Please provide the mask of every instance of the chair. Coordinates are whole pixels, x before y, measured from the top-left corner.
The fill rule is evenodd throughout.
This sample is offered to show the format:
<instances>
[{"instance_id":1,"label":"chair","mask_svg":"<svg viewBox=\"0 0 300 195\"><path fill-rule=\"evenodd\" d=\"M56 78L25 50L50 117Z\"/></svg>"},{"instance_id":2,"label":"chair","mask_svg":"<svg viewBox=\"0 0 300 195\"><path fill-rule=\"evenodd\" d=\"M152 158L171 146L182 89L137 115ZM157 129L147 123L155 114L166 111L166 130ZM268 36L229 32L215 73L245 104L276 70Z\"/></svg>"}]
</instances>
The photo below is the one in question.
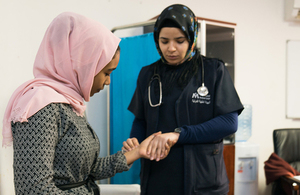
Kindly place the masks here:
<instances>
[{"instance_id":1,"label":"chair","mask_svg":"<svg viewBox=\"0 0 300 195\"><path fill-rule=\"evenodd\" d=\"M273 139L274 153L275 153L281 158L287 162L292 167L299 172L300 172L300 128L293 128L295 129L289 128L291 129L275 129L273 132ZM291 177L282 176L282 177L274 182L272 188L272 194L275 195L283 195L287 193L283 190L283 186L286 186L291 192L291 194L299 194L299 192L300 180L295 179Z\"/></svg>"}]
</instances>

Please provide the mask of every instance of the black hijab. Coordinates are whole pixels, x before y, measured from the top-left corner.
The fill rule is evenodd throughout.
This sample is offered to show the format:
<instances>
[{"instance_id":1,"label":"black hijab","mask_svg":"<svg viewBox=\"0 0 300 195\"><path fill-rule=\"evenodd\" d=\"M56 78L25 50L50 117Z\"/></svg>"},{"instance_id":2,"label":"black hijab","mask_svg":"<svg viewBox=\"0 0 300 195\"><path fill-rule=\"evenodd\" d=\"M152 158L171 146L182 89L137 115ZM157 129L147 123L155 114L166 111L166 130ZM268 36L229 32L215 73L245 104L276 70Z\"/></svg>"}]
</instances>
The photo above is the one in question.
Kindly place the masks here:
<instances>
[{"instance_id":1,"label":"black hijab","mask_svg":"<svg viewBox=\"0 0 300 195\"><path fill-rule=\"evenodd\" d=\"M198 24L197 19L194 14L187 6L179 4L175 4L169 6L162 11L159 17L158 17L154 26L154 39L156 46L157 50L161 57L163 62L166 62L159 47L158 41L161 28L166 27L168 27L175 25L174 27L181 29L186 36L188 40L189 44L189 47L186 55L185 60L189 60L195 55L195 51L194 50L196 46L197 39L198 33Z\"/></svg>"},{"instance_id":2,"label":"black hijab","mask_svg":"<svg viewBox=\"0 0 300 195\"><path fill-rule=\"evenodd\" d=\"M196 46L197 39L198 33L198 24L197 19L194 14L187 6L179 4L175 4L169 6L162 11L156 22L154 26L154 39L158 52L161 57L161 61L158 62L155 68L157 73L159 74L162 80L163 91L163 95L166 95L170 93L175 85L176 85L182 89L184 88L192 77L197 74L198 70L199 58L200 54ZM158 41L160 32L163 27L175 27L181 29L188 39L189 45L186 55L182 63L176 66L171 65L167 65L167 61L165 60L159 47Z\"/></svg>"}]
</instances>

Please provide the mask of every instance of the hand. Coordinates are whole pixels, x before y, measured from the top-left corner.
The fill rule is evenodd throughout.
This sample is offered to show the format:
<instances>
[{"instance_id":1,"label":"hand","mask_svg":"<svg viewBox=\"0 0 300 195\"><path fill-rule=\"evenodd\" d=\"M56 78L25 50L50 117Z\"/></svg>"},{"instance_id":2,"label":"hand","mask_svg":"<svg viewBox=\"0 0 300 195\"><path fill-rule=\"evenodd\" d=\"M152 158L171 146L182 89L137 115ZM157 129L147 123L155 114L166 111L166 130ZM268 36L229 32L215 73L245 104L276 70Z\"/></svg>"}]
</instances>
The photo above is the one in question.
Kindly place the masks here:
<instances>
[{"instance_id":1,"label":"hand","mask_svg":"<svg viewBox=\"0 0 300 195\"><path fill-rule=\"evenodd\" d=\"M147 154L147 150L150 143L155 137L161 134L161 132L157 132L146 138L143 142L133 149L125 153L124 154L126 158L127 162L128 165L133 163L136 160L140 158L145 158L149 159L151 155ZM157 159L157 161L166 157L168 154L170 150L171 146L173 146L174 143L172 141L168 140L164 146L164 151L161 158Z\"/></svg>"},{"instance_id":2,"label":"hand","mask_svg":"<svg viewBox=\"0 0 300 195\"><path fill-rule=\"evenodd\" d=\"M127 140L123 142L123 144L122 151L126 151L126 152L130 151L139 146L139 143L137 139L135 138L128 138Z\"/></svg>"},{"instance_id":3,"label":"hand","mask_svg":"<svg viewBox=\"0 0 300 195\"><path fill-rule=\"evenodd\" d=\"M150 157L150 156L147 152L147 150L149 146L150 142L152 142L155 137L162 134L160 133L162 132L158 132L156 133L155 133L144 140L138 147L140 156L144 158L145 158L149 159ZM163 149L164 147L163 155L162 153L162 158L161 158L156 161L160 161L158 160L165 158L168 154L172 145L173 145L171 141L169 140L168 139L164 146Z\"/></svg>"},{"instance_id":4,"label":"hand","mask_svg":"<svg viewBox=\"0 0 300 195\"><path fill-rule=\"evenodd\" d=\"M167 156L166 154L167 152L168 155L169 151L166 152L166 145L167 145L171 148L178 140L179 136L179 133L172 132L170 133L159 134L154 137L149 144L147 150L147 155L150 155L150 160L154 160L158 161L166 157Z\"/></svg>"}]
</instances>

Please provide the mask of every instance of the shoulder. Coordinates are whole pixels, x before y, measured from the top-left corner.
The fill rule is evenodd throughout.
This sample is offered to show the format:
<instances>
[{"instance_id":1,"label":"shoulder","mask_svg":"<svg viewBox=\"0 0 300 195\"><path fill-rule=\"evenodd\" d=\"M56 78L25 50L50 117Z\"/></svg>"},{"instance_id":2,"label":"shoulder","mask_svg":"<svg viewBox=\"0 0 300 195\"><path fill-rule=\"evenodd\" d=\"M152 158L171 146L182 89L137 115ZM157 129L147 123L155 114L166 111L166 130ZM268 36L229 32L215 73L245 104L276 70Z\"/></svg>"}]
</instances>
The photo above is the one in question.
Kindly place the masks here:
<instances>
[{"instance_id":1,"label":"shoulder","mask_svg":"<svg viewBox=\"0 0 300 195\"><path fill-rule=\"evenodd\" d=\"M77 116L72 107L70 104L62 103L50 103L41 109L28 119L28 122L30 119L34 119L45 118L43 119L49 118L47 119L52 118L53 120L56 118L62 118L75 117Z\"/></svg>"},{"instance_id":2,"label":"shoulder","mask_svg":"<svg viewBox=\"0 0 300 195\"><path fill-rule=\"evenodd\" d=\"M221 66L225 66L223 61L222 60L217 58L213 58L202 56L204 64L207 65L219 67Z\"/></svg>"},{"instance_id":3,"label":"shoulder","mask_svg":"<svg viewBox=\"0 0 300 195\"><path fill-rule=\"evenodd\" d=\"M36 131L36 129L50 129L50 126L56 125L60 119L59 119L61 116L61 106L63 106L63 104L61 103L50 103L42 108L34 114L28 118L26 122L17 122L13 123L12 121L12 129L33 129L33 131Z\"/></svg>"},{"instance_id":4,"label":"shoulder","mask_svg":"<svg viewBox=\"0 0 300 195\"><path fill-rule=\"evenodd\" d=\"M40 110L41 111L55 112L59 111L60 112L68 112L72 111L72 106L70 104L62 103L51 103L47 105Z\"/></svg>"},{"instance_id":5,"label":"shoulder","mask_svg":"<svg viewBox=\"0 0 300 195\"><path fill-rule=\"evenodd\" d=\"M141 72L149 72L147 71L152 70L153 71L155 66L159 63L160 60L157 60L157 61L149 65L142 67Z\"/></svg>"},{"instance_id":6,"label":"shoulder","mask_svg":"<svg viewBox=\"0 0 300 195\"><path fill-rule=\"evenodd\" d=\"M206 69L210 72L213 72L219 75L219 74L223 75L222 74L227 71L225 65L225 64L221 59L215 58L203 57L203 61L205 69Z\"/></svg>"},{"instance_id":7,"label":"shoulder","mask_svg":"<svg viewBox=\"0 0 300 195\"><path fill-rule=\"evenodd\" d=\"M154 72L154 68L159 62L159 60L149 65L142 67L142 69L140 70L139 77L139 81L140 79L144 80L151 77L152 76Z\"/></svg>"}]
</instances>

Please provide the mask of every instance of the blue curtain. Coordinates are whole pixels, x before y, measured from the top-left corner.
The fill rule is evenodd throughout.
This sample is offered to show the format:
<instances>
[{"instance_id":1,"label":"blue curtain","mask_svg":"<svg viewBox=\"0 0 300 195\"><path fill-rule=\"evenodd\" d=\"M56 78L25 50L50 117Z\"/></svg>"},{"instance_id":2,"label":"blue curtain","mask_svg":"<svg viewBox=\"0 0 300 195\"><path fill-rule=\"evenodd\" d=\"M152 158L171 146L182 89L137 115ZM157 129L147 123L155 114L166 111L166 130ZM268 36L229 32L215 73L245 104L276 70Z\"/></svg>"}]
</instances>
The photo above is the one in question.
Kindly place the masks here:
<instances>
[{"instance_id":1,"label":"blue curtain","mask_svg":"<svg viewBox=\"0 0 300 195\"><path fill-rule=\"evenodd\" d=\"M134 116L134 115L126 109L128 107L135 90L138 74L142 67L150 64L156 61L160 58L155 46L153 37L153 33L149 33L138 36L122 38L120 45L121 48L120 59L117 69L111 74L110 95L110 148L111 154L121 150L122 144L129 136ZM140 160L134 162L130 170L126 172L116 174L111 180L111 184L139 184L140 182L139 176L140 170Z\"/></svg>"}]
</instances>

